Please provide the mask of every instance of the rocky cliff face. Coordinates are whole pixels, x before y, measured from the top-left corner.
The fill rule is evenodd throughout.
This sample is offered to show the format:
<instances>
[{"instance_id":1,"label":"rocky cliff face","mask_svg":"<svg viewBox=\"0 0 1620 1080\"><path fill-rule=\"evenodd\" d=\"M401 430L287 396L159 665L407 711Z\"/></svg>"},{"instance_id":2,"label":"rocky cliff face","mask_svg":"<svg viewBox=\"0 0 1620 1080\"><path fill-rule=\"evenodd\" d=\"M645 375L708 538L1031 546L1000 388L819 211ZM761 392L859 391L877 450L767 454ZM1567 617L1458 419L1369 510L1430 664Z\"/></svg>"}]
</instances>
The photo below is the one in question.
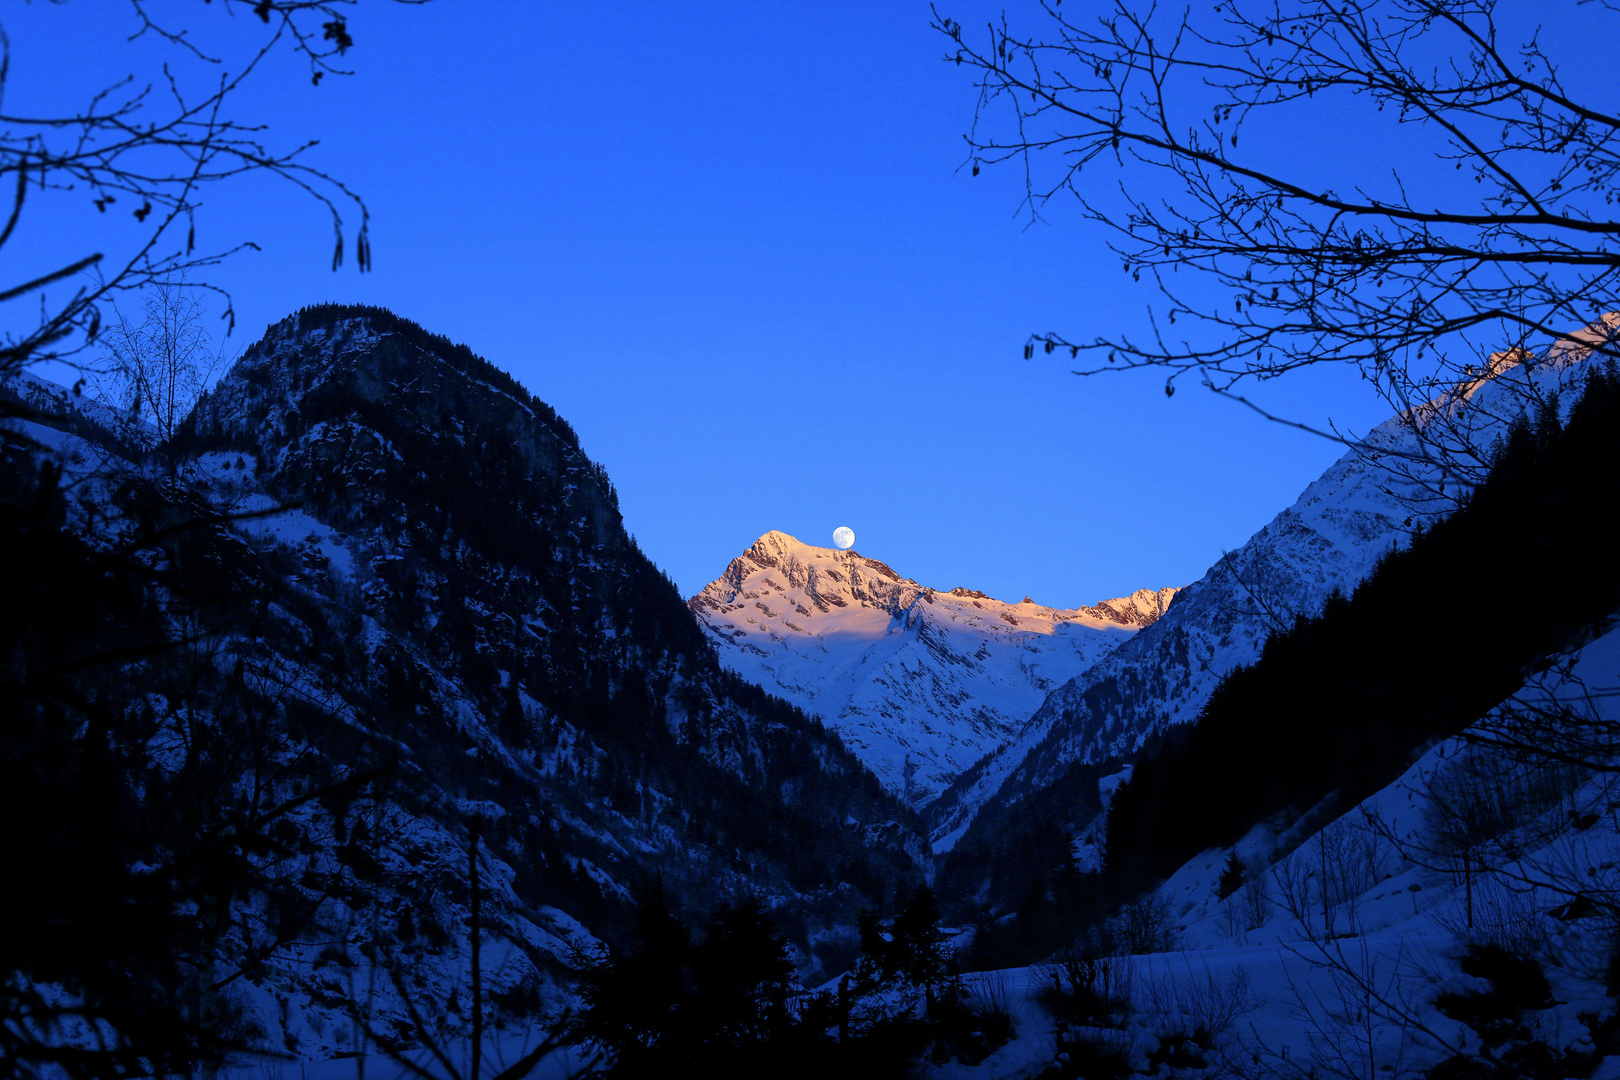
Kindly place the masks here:
<instances>
[{"instance_id":1,"label":"rocky cliff face","mask_svg":"<svg viewBox=\"0 0 1620 1080\"><path fill-rule=\"evenodd\" d=\"M855 553L815 547L775 531L765 534L688 603L727 668L823 719L889 787L917 807L926 805L967 766L1017 734L1048 692L1100 660L1165 611L1176 590L1148 590L1081 609L1055 609L1029 600L1010 605L968 588L940 591L901 577L886 564Z\"/></svg>"}]
</instances>

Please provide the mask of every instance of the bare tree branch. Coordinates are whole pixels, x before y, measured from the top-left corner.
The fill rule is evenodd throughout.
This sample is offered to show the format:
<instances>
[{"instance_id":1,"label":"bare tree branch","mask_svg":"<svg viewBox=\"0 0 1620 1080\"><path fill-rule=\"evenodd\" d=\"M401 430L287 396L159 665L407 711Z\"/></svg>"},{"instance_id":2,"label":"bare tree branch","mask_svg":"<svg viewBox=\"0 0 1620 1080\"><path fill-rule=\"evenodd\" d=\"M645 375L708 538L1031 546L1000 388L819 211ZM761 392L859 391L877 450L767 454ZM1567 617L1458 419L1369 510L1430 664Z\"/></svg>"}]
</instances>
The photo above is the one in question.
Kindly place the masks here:
<instances>
[{"instance_id":1,"label":"bare tree branch","mask_svg":"<svg viewBox=\"0 0 1620 1080\"><path fill-rule=\"evenodd\" d=\"M240 90L274 52L290 49L306 57L315 84L327 75L348 74L336 64L355 43L347 17L359 0L224 0L213 11L242 16L242 37L254 29L246 54L226 73L222 59L204 52L186 27L154 14L149 0L128 0L135 28L129 39L157 38L179 51L156 84L117 80L91 93L84 108L64 114L20 115L5 109L12 43L0 25L0 181L15 180L9 215L0 233L0 251L12 240L30 188L60 198L86 198L101 214L127 212L149 230L132 252L112 260L103 252L65 256L60 269L10 285L0 284L0 303L31 299L41 305L37 324L15 319L0 341L0 376L10 376L29 363L51 359L72 361L98 337L104 306L123 294L191 277L193 286L219 293L226 301L225 319L235 326L229 296L199 273L238 251L259 246L250 239L211 248L199 247L197 229L205 190L254 172L276 176L306 193L329 216L334 233L333 268L339 267L351 242L360 271L370 268L369 212L363 199L341 181L305 160L314 141L282 149L264 141L265 125L237 120L228 110ZM219 66L221 73L200 85L181 77L179 65ZM83 282L66 296L47 294L47 287L71 278ZM428 0L390 0L414 5Z\"/></svg>"},{"instance_id":2,"label":"bare tree branch","mask_svg":"<svg viewBox=\"0 0 1620 1080\"><path fill-rule=\"evenodd\" d=\"M1025 351L1065 349L1085 363L1076 374L1150 368L1168 376L1193 375L1218 392L1322 363L1351 366L1402 410L1447 394L1487 352L1541 353L1620 304L1620 116L1571 95L1536 38L1507 51L1500 41L1493 0L1223 0L1208 14L1172 14L1128 0L1095 18L1068 14L1053 0L1037 33L1023 36L1003 21L976 39L936 7L933 26L950 40L945 60L972 71L978 99L966 141L971 170L1017 160L1025 171L1025 206L1032 218L1060 194L1075 197L1084 217L1106 230L1124 272L1155 285L1161 300L1143 333L1031 335ZM1377 180L1377 149L1345 147L1346 188L1325 188L1287 144L1288 125L1334 123L1341 114L1358 118L1354 139L1383 128L1420 148L1412 162L1392 160L1385 179ZM1173 287L1172 273L1193 271L1186 289ZM1612 357L1620 348L1605 340L1591 347ZM1456 181L1435 180L1435 161Z\"/></svg>"}]
</instances>

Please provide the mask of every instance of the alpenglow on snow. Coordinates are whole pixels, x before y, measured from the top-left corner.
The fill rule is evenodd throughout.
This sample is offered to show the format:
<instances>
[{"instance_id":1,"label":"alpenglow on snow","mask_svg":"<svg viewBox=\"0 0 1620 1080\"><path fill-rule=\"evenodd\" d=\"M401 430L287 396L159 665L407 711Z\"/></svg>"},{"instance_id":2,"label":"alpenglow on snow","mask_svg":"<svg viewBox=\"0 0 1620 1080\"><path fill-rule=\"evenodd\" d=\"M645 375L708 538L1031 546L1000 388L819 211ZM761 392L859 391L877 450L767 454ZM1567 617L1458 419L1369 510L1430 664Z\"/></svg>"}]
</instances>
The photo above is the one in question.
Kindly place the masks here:
<instances>
[{"instance_id":1,"label":"alpenglow on snow","mask_svg":"<svg viewBox=\"0 0 1620 1080\"><path fill-rule=\"evenodd\" d=\"M1164 612L1175 589L1149 589L1082 609L1056 609L1028 601L1010 605L970 589L936 590L900 576L885 563L850 552L811 546L779 531L767 532L687 604L717 648L723 665L823 719L886 785L918 807L926 806L958 773L1019 732L1050 690L1083 671Z\"/></svg>"}]
</instances>

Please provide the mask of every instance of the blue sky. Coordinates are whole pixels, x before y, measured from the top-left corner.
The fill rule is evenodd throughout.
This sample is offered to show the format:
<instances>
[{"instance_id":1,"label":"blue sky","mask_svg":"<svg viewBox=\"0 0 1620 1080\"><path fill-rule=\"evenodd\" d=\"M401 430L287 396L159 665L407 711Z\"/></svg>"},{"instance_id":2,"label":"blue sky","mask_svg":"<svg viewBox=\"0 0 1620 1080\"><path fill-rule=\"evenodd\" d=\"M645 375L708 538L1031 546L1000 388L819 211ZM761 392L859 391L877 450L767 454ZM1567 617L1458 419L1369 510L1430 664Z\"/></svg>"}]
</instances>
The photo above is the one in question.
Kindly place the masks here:
<instances>
[{"instance_id":1,"label":"blue sky","mask_svg":"<svg viewBox=\"0 0 1620 1080\"><path fill-rule=\"evenodd\" d=\"M211 278L232 291L241 320L229 348L245 348L267 324L310 302L378 303L473 348L558 408L617 484L628 529L689 595L760 534L774 527L826 546L836 525L853 527L859 550L924 583L1072 607L1145 587L1186 584L1281 510L1340 452L1328 442L1266 422L1191 385L1170 399L1153 376L1078 379L1056 358L1021 359L1027 333L1054 329L1076 338L1140 327L1154 293L1124 276L1101 235L1060 204L1029 228L1014 170L959 171L974 92L919 3L571 4L446 0L420 8L365 2L352 14L354 76L316 86L290 57L260 73L236 111L281 147L319 138L309 160L364 194L373 214L374 273L329 272L331 228L315 205L284 186L253 177L212 194L199 225L203 243L255 239L264 250L234 258ZM7 9L11 54L7 112L76 104L114 76L151 73L172 51L126 37L133 27L122 3L86 2ZM1322 372L1257 388L1261 401L1302 420L1364 429L1387 412L1351 375ZM24 261L121 240L77 192L36 200L8 254ZM257 39L257 21L178 1L168 5L228 54ZM972 29L1002 7L964 2L946 10Z\"/></svg>"}]
</instances>

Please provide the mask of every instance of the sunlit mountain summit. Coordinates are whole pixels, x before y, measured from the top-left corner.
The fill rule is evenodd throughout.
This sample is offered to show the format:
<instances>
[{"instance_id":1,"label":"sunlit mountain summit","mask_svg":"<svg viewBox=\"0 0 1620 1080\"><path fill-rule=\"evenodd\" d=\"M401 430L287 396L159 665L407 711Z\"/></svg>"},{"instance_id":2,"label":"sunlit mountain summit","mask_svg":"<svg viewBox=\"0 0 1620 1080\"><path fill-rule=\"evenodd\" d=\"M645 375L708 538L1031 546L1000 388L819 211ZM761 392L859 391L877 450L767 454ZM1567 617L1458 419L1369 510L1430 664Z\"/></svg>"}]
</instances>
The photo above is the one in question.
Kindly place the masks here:
<instances>
[{"instance_id":1,"label":"sunlit mountain summit","mask_svg":"<svg viewBox=\"0 0 1620 1080\"><path fill-rule=\"evenodd\" d=\"M964 769L1017 734L1050 691L1091 666L1166 611L1176 589L1145 589L1089 607L1061 610L1026 599L1009 604L968 588L938 590L901 576L883 562L848 551L813 546L771 530L731 562L724 573L687 602L727 668L823 719L889 788L924 806Z\"/></svg>"}]
</instances>

